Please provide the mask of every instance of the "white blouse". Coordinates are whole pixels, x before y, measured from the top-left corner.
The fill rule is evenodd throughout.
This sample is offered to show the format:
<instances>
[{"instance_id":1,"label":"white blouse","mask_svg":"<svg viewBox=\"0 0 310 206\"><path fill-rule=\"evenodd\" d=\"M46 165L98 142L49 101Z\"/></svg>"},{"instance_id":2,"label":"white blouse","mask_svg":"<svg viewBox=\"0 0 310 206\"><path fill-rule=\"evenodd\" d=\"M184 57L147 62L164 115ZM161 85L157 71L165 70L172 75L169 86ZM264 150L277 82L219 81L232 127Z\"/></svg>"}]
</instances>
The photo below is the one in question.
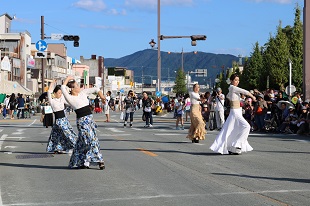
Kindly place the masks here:
<instances>
[{"instance_id":1,"label":"white blouse","mask_svg":"<svg viewBox=\"0 0 310 206\"><path fill-rule=\"evenodd\" d=\"M101 90L100 89L95 87L81 90L79 94L76 96L70 95L65 85L62 85L61 88L62 91L64 96L68 103L72 106L74 110L79 109L83 107L88 106L89 104L88 96L93 93L97 93Z\"/></svg>"},{"instance_id":2,"label":"white blouse","mask_svg":"<svg viewBox=\"0 0 310 206\"><path fill-rule=\"evenodd\" d=\"M199 93L193 92L191 92L190 95L190 100L191 104L200 104L200 101L197 100L201 98L200 97Z\"/></svg>"},{"instance_id":3,"label":"white blouse","mask_svg":"<svg viewBox=\"0 0 310 206\"><path fill-rule=\"evenodd\" d=\"M250 93L250 92L241 88L237 87L233 85L230 85L228 95L227 93L227 98L231 101L240 101L240 94L249 95Z\"/></svg>"},{"instance_id":4,"label":"white blouse","mask_svg":"<svg viewBox=\"0 0 310 206\"><path fill-rule=\"evenodd\" d=\"M64 95L63 95L59 98L52 98L52 95L50 95L54 92L50 90L47 92L48 100L49 102L51 107L52 107L53 112L63 111L65 109L65 105L63 104L68 104L64 97Z\"/></svg>"}]
</instances>

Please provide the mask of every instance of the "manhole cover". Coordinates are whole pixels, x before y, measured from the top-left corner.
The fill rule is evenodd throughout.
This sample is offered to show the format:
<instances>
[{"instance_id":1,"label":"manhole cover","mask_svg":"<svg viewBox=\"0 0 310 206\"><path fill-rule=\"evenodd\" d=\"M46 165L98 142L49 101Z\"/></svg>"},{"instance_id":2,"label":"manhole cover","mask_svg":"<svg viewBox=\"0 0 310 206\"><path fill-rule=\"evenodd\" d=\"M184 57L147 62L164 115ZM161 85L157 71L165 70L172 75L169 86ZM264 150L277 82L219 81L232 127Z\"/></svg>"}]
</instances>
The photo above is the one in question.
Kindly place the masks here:
<instances>
[{"instance_id":1,"label":"manhole cover","mask_svg":"<svg viewBox=\"0 0 310 206\"><path fill-rule=\"evenodd\" d=\"M32 154L28 155L16 155L16 159L23 159L38 158L46 158L55 157L51 154Z\"/></svg>"}]
</instances>

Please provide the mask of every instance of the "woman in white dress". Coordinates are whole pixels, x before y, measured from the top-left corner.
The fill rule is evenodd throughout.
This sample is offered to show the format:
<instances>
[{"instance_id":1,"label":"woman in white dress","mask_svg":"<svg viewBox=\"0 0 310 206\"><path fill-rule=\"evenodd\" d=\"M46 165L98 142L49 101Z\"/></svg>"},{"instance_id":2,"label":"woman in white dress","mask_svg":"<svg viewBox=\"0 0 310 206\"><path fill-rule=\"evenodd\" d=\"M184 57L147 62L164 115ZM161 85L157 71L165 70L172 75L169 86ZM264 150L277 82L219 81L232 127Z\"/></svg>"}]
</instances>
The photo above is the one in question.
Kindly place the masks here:
<instances>
[{"instance_id":1,"label":"woman in white dress","mask_svg":"<svg viewBox=\"0 0 310 206\"><path fill-rule=\"evenodd\" d=\"M191 124L189 129L188 132L187 139L188 137L191 141L192 139L192 143L199 143L199 140L204 140L206 132L205 125L201 112L201 108L200 103L201 101L199 93L199 86L198 84L194 84L193 87L193 92L190 93L191 108L190 109L190 116Z\"/></svg>"},{"instance_id":2,"label":"woman in white dress","mask_svg":"<svg viewBox=\"0 0 310 206\"><path fill-rule=\"evenodd\" d=\"M211 146L210 149L216 152L223 154L240 154L244 152L252 151L253 149L249 144L247 140L250 132L251 127L247 121L244 118L242 114L242 109L240 106L240 94L246 95L250 97L256 102L256 98L248 91L237 87L239 83L239 76L236 74L232 74L230 78L231 83L227 97L230 101L230 113L227 119L224 124L222 129Z\"/></svg>"}]
</instances>

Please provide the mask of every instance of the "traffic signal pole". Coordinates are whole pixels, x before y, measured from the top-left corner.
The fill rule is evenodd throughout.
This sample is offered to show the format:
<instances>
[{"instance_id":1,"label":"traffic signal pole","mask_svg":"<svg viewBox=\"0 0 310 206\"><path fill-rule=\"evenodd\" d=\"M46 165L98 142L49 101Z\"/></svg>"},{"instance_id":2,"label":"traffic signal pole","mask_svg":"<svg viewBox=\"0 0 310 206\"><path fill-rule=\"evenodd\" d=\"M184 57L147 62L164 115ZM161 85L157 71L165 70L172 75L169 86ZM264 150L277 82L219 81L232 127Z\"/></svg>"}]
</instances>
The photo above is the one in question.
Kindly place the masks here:
<instances>
[{"instance_id":1,"label":"traffic signal pole","mask_svg":"<svg viewBox=\"0 0 310 206\"><path fill-rule=\"evenodd\" d=\"M42 57L41 62L41 67L42 75L41 73L42 77L42 94L44 91L44 80L45 82L44 76L45 72L44 68L44 64L42 63L44 63L44 59ZM44 16L41 16L41 40L44 40L45 39L44 28Z\"/></svg>"}]
</instances>

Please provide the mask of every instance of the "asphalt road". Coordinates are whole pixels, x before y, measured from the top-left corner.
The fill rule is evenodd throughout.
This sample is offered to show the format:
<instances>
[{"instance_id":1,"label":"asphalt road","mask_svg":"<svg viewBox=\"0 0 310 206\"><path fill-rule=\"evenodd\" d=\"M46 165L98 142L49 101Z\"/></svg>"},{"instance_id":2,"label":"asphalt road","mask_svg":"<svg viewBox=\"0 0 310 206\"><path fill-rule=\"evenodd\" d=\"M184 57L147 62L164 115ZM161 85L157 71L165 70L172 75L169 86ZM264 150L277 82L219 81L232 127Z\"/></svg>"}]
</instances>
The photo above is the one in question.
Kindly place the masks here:
<instances>
[{"instance_id":1,"label":"asphalt road","mask_svg":"<svg viewBox=\"0 0 310 206\"><path fill-rule=\"evenodd\" d=\"M185 138L189 125L187 121L184 130L175 130L175 121L170 114L154 118L154 128L143 128L144 123L141 119L141 114L139 110L135 115L133 128L123 128L123 124L119 118L119 113L112 112L112 121L108 123L104 122L105 118L103 114L94 114L98 126L97 130L106 167L104 171L95 166L88 169L71 169L67 167L71 154L50 154L45 151L51 127L45 129L40 122L38 116L23 120L0 120L0 205L10 206L17 205L31 206L44 205L148 205L154 206L163 205L193 206L197 205L220 206L233 205L310 205L310 180L309 176L310 166L309 162L310 146L309 136L269 134L250 134L249 141L254 151L240 155L222 155L213 153L209 148L216 136L217 131L207 131L206 140L194 145ZM69 118L75 129L75 115L71 114Z\"/></svg>"}]
</instances>

